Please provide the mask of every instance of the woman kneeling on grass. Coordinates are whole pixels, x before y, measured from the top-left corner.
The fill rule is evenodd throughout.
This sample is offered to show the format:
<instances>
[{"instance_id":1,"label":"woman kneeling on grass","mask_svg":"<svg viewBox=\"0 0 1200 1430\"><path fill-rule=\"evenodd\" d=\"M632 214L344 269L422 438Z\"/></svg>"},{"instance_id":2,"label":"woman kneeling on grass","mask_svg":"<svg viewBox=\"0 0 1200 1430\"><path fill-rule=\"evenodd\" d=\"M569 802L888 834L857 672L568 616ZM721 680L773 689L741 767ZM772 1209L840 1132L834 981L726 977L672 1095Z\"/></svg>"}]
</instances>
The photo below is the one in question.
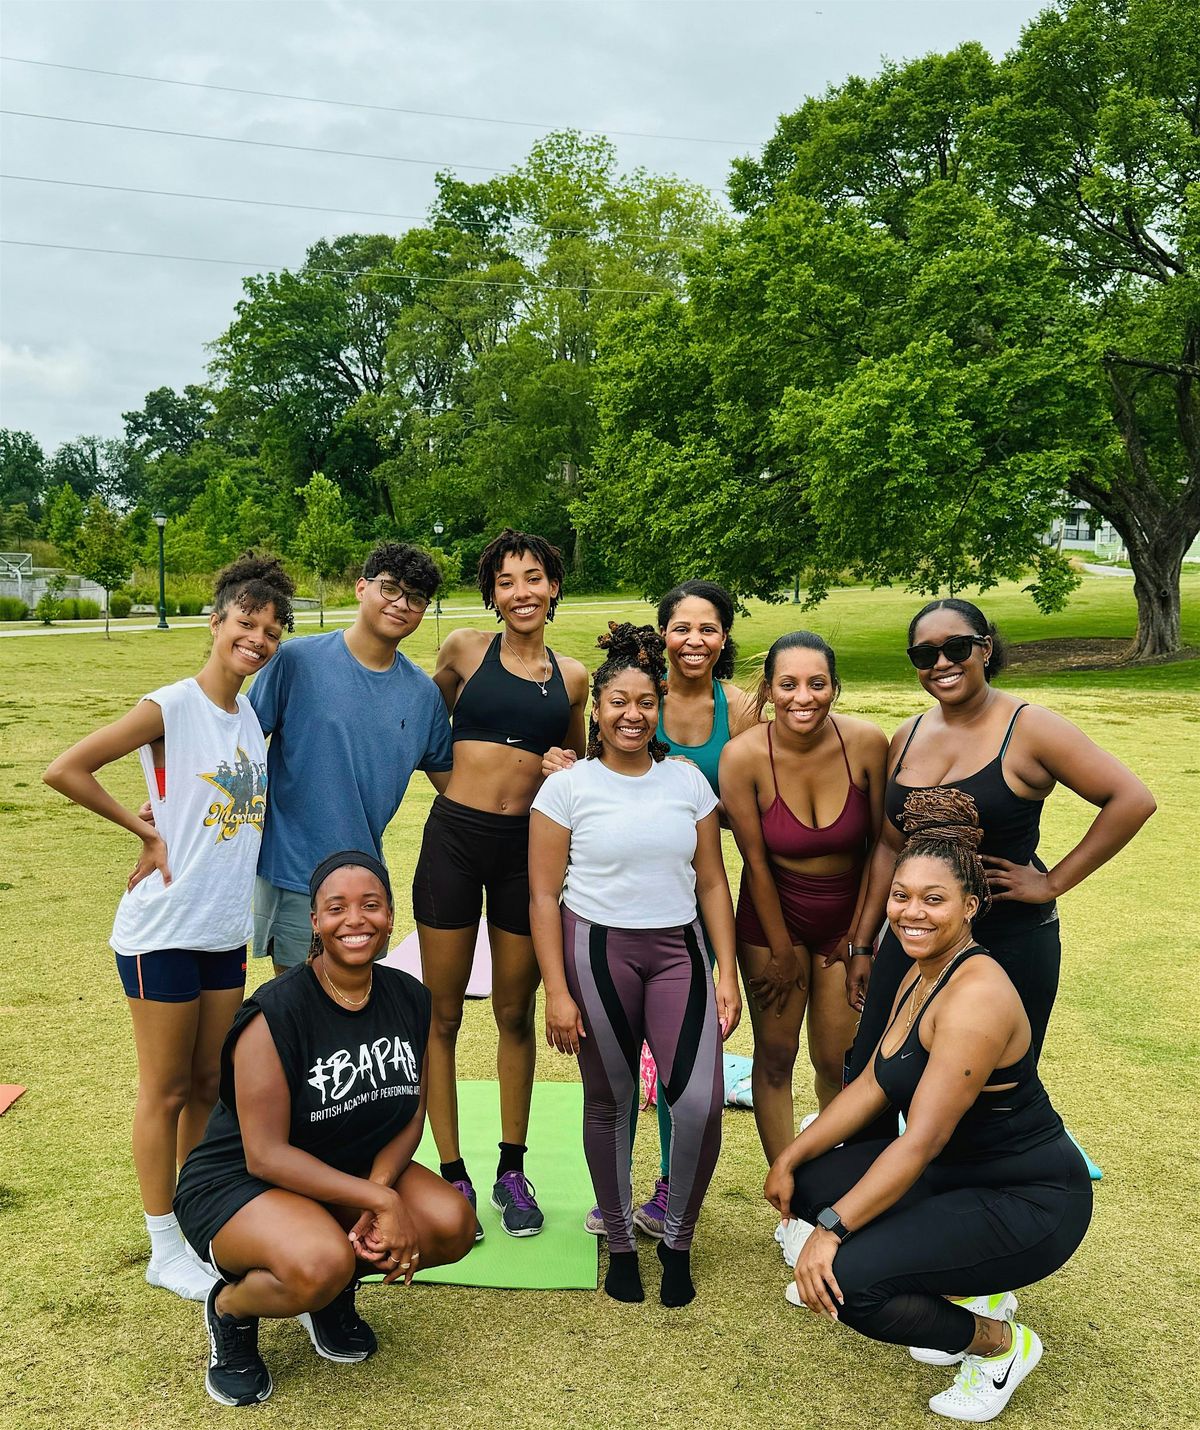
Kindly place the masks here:
<instances>
[{"instance_id":1,"label":"woman kneeling on grass","mask_svg":"<svg viewBox=\"0 0 1200 1430\"><path fill-rule=\"evenodd\" d=\"M130 1008L138 1060L138 1091L133 1123L133 1154L152 1247L146 1280L188 1299L204 1300L213 1278L188 1255L171 1208L178 1166L200 1139L216 1098L220 1047L243 997L254 877L261 844L266 786L266 751L262 730L240 686L274 657L284 628L291 630L293 583L274 558L246 555L218 574L209 624L213 647L197 676L154 690L116 722L90 735L57 758L44 773L46 783L77 803L128 830L142 840L142 851L119 905L110 941ZM137 749L151 799L141 815L126 809L98 783L95 772Z\"/></svg>"},{"instance_id":2,"label":"woman kneeling on grass","mask_svg":"<svg viewBox=\"0 0 1200 1430\"><path fill-rule=\"evenodd\" d=\"M654 735L666 676L662 637L651 628L612 624L599 643L608 655L592 680L593 708L586 759L549 776L533 801L530 828L531 924L546 994L547 1041L563 1053L578 1054L584 1089L584 1146L611 1251L604 1290L617 1301L644 1300L633 1235L629 1115L643 1036L655 1057L673 1128L664 1239L659 1243L663 1305L684 1306L696 1295L690 1272L690 1247L699 1210L718 1156L723 1098L722 1040L736 1028L741 1009L734 955L733 910L722 859L716 797L702 773L688 761L668 760ZM719 969L715 996L705 937L711 936Z\"/></svg>"},{"instance_id":3,"label":"woman kneeling on grass","mask_svg":"<svg viewBox=\"0 0 1200 1430\"><path fill-rule=\"evenodd\" d=\"M205 1305L211 1352L205 1388L222 1405L251 1405L271 1395L272 1378L257 1349L258 1318L300 1318L319 1356L338 1362L360 1362L376 1351L376 1336L354 1309L358 1274L382 1271L385 1283L410 1283L416 1270L461 1260L473 1243L474 1216L465 1200L441 1178L412 1160L423 1130L431 994L408 974L373 963L386 950L393 923L392 892L385 867L361 850L330 855L309 882L315 943L309 960L263 986L242 1005L222 1051L220 1097L202 1140L181 1170L175 1208L188 1241L219 1275Z\"/></svg>"},{"instance_id":4,"label":"woman kneeling on grass","mask_svg":"<svg viewBox=\"0 0 1200 1430\"><path fill-rule=\"evenodd\" d=\"M814 1224L798 1256L789 1298L879 1341L909 1346L913 1358L929 1364L961 1364L953 1386L929 1399L930 1410L949 1418L974 1422L993 1420L1041 1359L1042 1343L1032 1330L1011 1320L1017 1304L1011 1288L1043 1279L1065 1264L1083 1239L1093 1210L1089 1173L1038 1077L1030 1020L1008 975L973 938L971 921L989 905L988 879L976 850L982 837L973 798L959 790L915 790L905 800L909 838L896 863L887 903L888 922L916 971L904 979L872 1062L773 1163L764 1191L782 1217ZM851 1142L851 1138L889 1106L904 1113L907 1130L897 1139Z\"/></svg>"}]
</instances>

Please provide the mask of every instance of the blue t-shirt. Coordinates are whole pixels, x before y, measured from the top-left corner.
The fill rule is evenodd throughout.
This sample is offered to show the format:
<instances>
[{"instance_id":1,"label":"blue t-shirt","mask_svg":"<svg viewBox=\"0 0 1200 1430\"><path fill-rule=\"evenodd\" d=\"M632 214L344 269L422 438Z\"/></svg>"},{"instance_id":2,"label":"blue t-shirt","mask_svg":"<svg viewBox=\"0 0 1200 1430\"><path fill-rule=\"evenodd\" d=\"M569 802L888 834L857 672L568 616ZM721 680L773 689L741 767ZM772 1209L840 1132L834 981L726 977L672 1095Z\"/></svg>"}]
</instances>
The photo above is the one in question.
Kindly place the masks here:
<instances>
[{"instance_id":1,"label":"blue t-shirt","mask_svg":"<svg viewBox=\"0 0 1200 1430\"><path fill-rule=\"evenodd\" d=\"M379 672L364 667L348 650L341 630L286 642L253 684L248 696L265 734L269 736L267 808L257 873L275 887L306 893L311 872L329 854L346 849L368 850L382 859L382 834L400 805L413 770L448 771L452 766L451 730L443 699L430 677L398 650L390 670Z\"/></svg>"}]
</instances>

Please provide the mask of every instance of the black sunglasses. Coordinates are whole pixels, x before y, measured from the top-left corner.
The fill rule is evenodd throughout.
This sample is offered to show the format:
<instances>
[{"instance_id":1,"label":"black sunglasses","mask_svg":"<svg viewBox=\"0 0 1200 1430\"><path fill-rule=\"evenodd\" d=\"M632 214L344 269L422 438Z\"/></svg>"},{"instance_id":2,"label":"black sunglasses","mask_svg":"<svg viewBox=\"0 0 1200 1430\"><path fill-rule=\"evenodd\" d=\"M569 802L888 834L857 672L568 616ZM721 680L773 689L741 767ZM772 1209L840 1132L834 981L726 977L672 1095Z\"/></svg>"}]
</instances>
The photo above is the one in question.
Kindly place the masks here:
<instances>
[{"instance_id":1,"label":"black sunglasses","mask_svg":"<svg viewBox=\"0 0 1200 1430\"><path fill-rule=\"evenodd\" d=\"M973 646L986 644L987 638L976 635L957 635L949 638L940 645L925 643L907 647L907 654L912 665L919 670L929 670L935 666L940 655L944 653L950 663L959 663L969 658Z\"/></svg>"}]
</instances>

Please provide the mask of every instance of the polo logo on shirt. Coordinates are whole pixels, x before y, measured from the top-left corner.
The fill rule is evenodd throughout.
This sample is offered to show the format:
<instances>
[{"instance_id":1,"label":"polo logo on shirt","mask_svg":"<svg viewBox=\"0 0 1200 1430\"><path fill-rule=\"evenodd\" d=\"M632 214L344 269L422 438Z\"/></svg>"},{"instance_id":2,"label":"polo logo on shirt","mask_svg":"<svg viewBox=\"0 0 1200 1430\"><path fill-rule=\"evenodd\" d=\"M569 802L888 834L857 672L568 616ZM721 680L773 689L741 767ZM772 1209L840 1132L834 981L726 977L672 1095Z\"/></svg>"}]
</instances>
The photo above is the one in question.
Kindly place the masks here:
<instances>
[{"instance_id":1,"label":"polo logo on shirt","mask_svg":"<svg viewBox=\"0 0 1200 1430\"><path fill-rule=\"evenodd\" d=\"M410 1043L397 1037L381 1037L370 1043L361 1043L357 1052L343 1048L317 1060L309 1071L307 1083L320 1093L322 1108L328 1103L341 1104L360 1084L363 1089L355 1101L419 1092L419 1069ZM314 1120L322 1114L313 1112Z\"/></svg>"},{"instance_id":2,"label":"polo logo on shirt","mask_svg":"<svg viewBox=\"0 0 1200 1430\"><path fill-rule=\"evenodd\" d=\"M234 838L242 827L248 826L262 833L266 800L267 775L265 763L252 762L246 751L239 746L233 767L223 759L214 772L199 774L199 778L207 782L219 792L221 799L211 802L203 826L217 829L216 843Z\"/></svg>"}]
</instances>

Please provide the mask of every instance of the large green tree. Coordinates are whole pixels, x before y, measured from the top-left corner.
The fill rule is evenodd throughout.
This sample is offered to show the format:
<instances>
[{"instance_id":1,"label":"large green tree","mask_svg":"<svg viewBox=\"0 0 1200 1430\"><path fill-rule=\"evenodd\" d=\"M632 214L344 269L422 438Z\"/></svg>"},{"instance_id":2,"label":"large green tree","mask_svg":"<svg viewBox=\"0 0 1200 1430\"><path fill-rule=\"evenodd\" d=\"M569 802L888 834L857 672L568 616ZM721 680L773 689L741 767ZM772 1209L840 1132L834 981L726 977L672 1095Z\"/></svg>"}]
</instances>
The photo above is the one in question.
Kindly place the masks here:
<instances>
[{"instance_id":1,"label":"large green tree","mask_svg":"<svg viewBox=\"0 0 1200 1430\"><path fill-rule=\"evenodd\" d=\"M875 80L851 80L784 119L759 159L737 163L730 195L750 224L806 199L837 230L859 222L903 249L922 244L920 227L939 191L955 188L987 207L1002 232L1026 235L1052 262L1063 287L1047 297L1045 331L1034 322L1009 355L1014 373L1029 357L1038 389L1049 399L1052 375L1038 370L1054 331L1070 334L1072 356L1087 363L1088 390L1080 390L1078 363L1069 366L1043 452L1026 448L1025 482L1011 493L1014 524L1002 520L989 531L954 524L964 555L985 570L1001 548L1015 550L1028 531L1027 513L1069 495L1090 502L1122 535L1134 567L1139 616L1136 655L1166 654L1179 646L1179 575L1182 557L1200 528L1200 306L1196 269L1200 220L1200 33L1194 0L1060 0L1028 27L1015 51L996 65L976 44L901 66L887 65ZM841 552L869 570L881 528L898 544L922 540L921 458L904 462L880 468L870 506L843 509ZM839 314L866 299L912 316L912 263L901 262L894 275L853 272L816 297L803 296L805 318L817 333L837 329ZM988 303L966 248L952 265L962 289L930 289L919 331L951 337L953 362L971 358L955 316L974 290ZM826 382L796 382L784 428L817 441L813 469L828 471L838 426L817 412L828 389L851 379L846 365ZM871 394L869 366L858 374L861 396L884 421L875 425L880 438L920 417L907 382L885 381ZM1010 482L1013 469L988 458L978 472L982 483ZM777 432L781 409L766 392L755 418ZM811 507L808 450L793 493L799 506ZM866 343L867 364L900 355ZM1044 594L1061 581L1042 557Z\"/></svg>"},{"instance_id":2,"label":"large green tree","mask_svg":"<svg viewBox=\"0 0 1200 1430\"><path fill-rule=\"evenodd\" d=\"M105 637L110 639L110 594L128 579L133 567L133 549L122 516L94 494L87 503L75 546L75 560L80 574L102 587L105 592Z\"/></svg>"},{"instance_id":3,"label":"large green tree","mask_svg":"<svg viewBox=\"0 0 1200 1430\"><path fill-rule=\"evenodd\" d=\"M45 458L41 447L31 433L10 429L0 429L0 506L25 505L31 515L37 515L45 481Z\"/></svg>"}]
</instances>

